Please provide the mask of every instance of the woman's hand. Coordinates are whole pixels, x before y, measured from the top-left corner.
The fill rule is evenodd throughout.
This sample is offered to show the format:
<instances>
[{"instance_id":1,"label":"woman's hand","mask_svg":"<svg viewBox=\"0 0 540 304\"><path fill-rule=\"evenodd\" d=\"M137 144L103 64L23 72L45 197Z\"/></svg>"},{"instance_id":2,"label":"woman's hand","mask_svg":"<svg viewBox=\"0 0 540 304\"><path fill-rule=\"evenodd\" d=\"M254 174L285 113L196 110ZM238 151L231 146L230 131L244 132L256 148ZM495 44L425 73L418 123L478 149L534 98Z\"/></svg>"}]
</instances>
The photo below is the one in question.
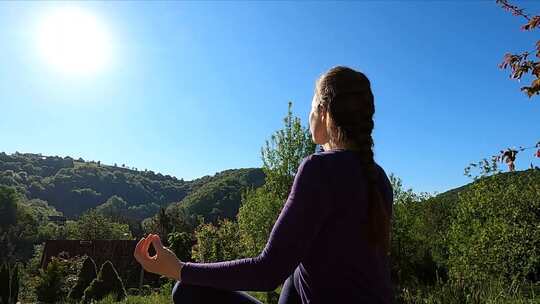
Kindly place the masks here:
<instances>
[{"instance_id":1,"label":"woman's hand","mask_svg":"<svg viewBox=\"0 0 540 304\"><path fill-rule=\"evenodd\" d=\"M135 258L142 266L146 271L164 276L175 280L180 281L180 272L183 264L170 249L162 245L159 235L150 234L145 238L141 239L136 246L134 253ZM150 256L148 250L151 243L156 250L156 255Z\"/></svg>"}]
</instances>

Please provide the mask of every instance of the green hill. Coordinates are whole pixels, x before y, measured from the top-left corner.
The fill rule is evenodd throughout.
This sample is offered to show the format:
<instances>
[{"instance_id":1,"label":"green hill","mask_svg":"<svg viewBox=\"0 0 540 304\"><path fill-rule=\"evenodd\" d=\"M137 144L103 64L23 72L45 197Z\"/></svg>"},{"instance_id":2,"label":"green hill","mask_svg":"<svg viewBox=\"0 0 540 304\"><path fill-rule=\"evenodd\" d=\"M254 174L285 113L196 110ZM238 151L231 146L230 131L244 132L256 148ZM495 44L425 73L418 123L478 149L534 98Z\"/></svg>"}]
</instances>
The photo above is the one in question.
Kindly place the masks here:
<instances>
[{"instance_id":1,"label":"green hill","mask_svg":"<svg viewBox=\"0 0 540 304\"><path fill-rule=\"evenodd\" d=\"M255 168L227 170L216 174L189 181L147 170L142 171L125 167L105 165L98 162L90 162L69 157L45 156L40 154L22 153L7 154L0 152L0 185L12 186L29 199L39 199L45 201L68 217L78 216L85 211L103 204L113 196L121 197L139 220L154 215L158 209L174 202L179 202L193 193L190 199L185 202L189 205L189 209L206 216L205 212L217 214L215 209L222 210L227 217L238 208L241 193L246 186L260 186L264 180L263 170ZM209 202L210 197L214 202Z\"/></svg>"},{"instance_id":2,"label":"green hill","mask_svg":"<svg viewBox=\"0 0 540 304\"><path fill-rule=\"evenodd\" d=\"M227 218L231 219L235 217L240 206L242 192L249 187L257 187L262 186L264 179L264 174L262 170L244 169L238 169L236 170L228 170L221 173L211 180L201 186L196 190L187 195L181 202L170 205L169 209L177 208L181 206L190 214L202 215L206 222L213 222L218 218Z\"/></svg>"}]
</instances>

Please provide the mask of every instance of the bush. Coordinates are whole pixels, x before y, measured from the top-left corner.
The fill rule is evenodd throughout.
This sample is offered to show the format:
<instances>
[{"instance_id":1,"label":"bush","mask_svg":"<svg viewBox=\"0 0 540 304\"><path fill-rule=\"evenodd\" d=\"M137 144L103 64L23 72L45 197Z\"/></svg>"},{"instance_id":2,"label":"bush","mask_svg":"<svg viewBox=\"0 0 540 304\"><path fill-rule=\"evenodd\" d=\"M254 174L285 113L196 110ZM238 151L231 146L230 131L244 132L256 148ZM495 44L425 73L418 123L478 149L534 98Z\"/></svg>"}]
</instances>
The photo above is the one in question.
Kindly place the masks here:
<instances>
[{"instance_id":1,"label":"bush","mask_svg":"<svg viewBox=\"0 0 540 304\"><path fill-rule=\"evenodd\" d=\"M451 226L449 238L450 255L449 259L450 275L453 279L475 282L487 281L500 278L507 282L527 280L537 283L540 279L540 231L538 224L540 220L540 174L516 174L512 173L497 175L482 179L474 184L464 193L460 194L455 219Z\"/></svg>"},{"instance_id":2,"label":"bush","mask_svg":"<svg viewBox=\"0 0 540 304\"><path fill-rule=\"evenodd\" d=\"M89 287L85 290L84 294L83 301L87 303L93 300L100 300L111 294L116 301L120 301L125 298L126 298L127 294L122 282L116 270L113 265L110 261L106 261L102 266L97 277L91 283Z\"/></svg>"},{"instance_id":3,"label":"bush","mask_svg":"<svg viewBox=\"0 0 540 304\"><path fill-rule=\"evenodd\" d=\"M238 224L227 219L223 220L219 219L217 227L212 224L201 224L196 230L195 235L197 242L195 246L193 246L192 253L193 259L199 262L215 262L235 259L241 257L242 252L242 248L238 241L239 237Z\"/></svg>"},{"instance_id":4,"label":"bush","mask_svg":"<svg viewBox=\"0 0 540 304\"><path fill-rule=\"evenodd\" d=\"M92 258L87 256L84 260L80 271L78 275L76 283L71 290L68 296L71 300L81 300L84 294L85 290L97 276L97 268L95 263Z\"/></svg>"},{"instance_id":5,"label":"bush","mask_svg":"<svg viewBox=\"0 0 540 304\"><path fill-rule=\"evenodd\" d=\"M168 239L169 247L176 255L180 260L185 262L187 261L191 261L192 248L195 242L192 234L185 232L173 232L168 235Z\"/></svg>"},{"instance_id":6,"label":"bush","mask_svg":"<svg viewBox=\"0 0 540 304\"><path fill-rule=\"evenodd\" d=\"M49 303L56 303L60 301L67 295L67 291L64 279L66 271L64 265L57 258L53 258L47 266L46 270L40 270L40 276L39 276L36 288L36 294L38 301Z\"/></svg>"}]
</instances>

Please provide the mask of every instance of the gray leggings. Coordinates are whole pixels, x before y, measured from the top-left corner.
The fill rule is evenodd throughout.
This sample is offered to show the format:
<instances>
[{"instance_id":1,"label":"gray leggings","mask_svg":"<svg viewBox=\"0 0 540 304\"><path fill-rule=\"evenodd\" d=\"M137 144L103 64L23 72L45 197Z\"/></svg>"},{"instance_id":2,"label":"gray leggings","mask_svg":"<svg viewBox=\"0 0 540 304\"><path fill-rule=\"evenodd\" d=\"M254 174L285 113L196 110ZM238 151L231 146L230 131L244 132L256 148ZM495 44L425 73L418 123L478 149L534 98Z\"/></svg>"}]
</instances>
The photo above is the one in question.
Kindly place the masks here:
<instances>
[{"instance_id":1,"label":"gray leggings","mask_svg":"<svg viewBox=\"0 0 540 304\"><path fill-rule=\"evenodd\" d=\"M172 295L174 304L205 304L209 303L232 304L264 304L244 291L236 291L217 289L209 287L200 286L185 284L180 284L177 282L173 290ZM302 304L301 300L293 284L293 275L291 274L284 283L279 298L279 304Z\"/></svg>"}]
</instances>

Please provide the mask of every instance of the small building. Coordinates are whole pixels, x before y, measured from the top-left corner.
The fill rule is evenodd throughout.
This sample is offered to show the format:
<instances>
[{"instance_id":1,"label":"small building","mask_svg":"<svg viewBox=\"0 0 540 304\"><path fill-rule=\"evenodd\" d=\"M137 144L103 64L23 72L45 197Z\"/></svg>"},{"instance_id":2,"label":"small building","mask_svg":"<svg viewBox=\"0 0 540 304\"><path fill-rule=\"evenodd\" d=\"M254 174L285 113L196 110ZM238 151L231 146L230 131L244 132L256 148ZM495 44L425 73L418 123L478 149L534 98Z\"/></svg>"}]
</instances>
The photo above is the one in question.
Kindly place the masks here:
<instances>
[{"instance_id":1,"label":"small building","mask_svg":"<svg viewBox=\"0 0 540 304\"><path fill-rule=\"evenodd\" d=\"M56 257L62 254L68 257L84 256L85 255L89 256L96 262L98 272L102 264L108 260L112 262L126 287L136 287L145 284L154 284L159 278L159 276L151 273L145 273L141 266L135 259L133 255L138 240L47 240L43 249L43 253L41 259L41 268L45 270L52 257Z\"/></svg>"}]
</instances>

